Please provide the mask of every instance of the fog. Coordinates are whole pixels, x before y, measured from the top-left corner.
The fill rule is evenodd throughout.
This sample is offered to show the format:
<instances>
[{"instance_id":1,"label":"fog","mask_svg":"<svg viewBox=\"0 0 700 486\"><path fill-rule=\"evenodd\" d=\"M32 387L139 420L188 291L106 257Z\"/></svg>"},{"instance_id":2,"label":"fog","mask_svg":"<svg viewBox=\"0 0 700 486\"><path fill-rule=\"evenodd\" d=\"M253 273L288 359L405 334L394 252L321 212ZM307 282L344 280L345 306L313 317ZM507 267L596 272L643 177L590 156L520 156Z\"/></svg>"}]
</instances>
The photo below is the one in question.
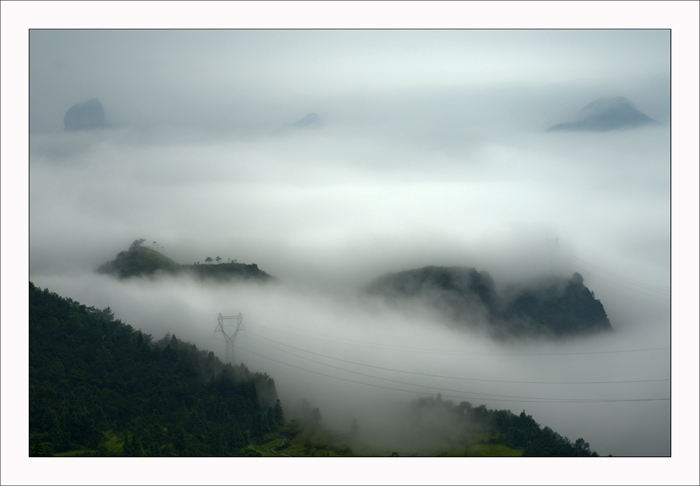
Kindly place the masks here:
<instances>
[{"instance_id":1,"label":"fog","mask_svg":"<svg viewBox=\"0 0 700 486\"><path fill-rule=\"evenodd\" d=\"M224 357L225 343L215 332L216 316L242 313L245 330L236 340L235 360L273 377L285 410L291 411L303 399L320 409L324 425L345 433L356 418L363 439L400 449L403 424L396 411L415 398L440 395L445 399L525 413L573 441L582 436L600 456L669 456L671 451L671 171L670 35L668 30L340 30L114 31L34 30L29 33L29 279L36 285L91 306L113 309L115 317L159 339L168 332ZM431 265L472 267L490 274L499 288L543 275L569 277L576 271L605 307L614 333L565 341L497 341L476 331L455 329L425 306L393 307L361 293L361 288L381 275ZM121 280L94 271L140 237L160 245L164 254L182 265L204 261L207 256L254 264L279 280L273 284L200 282L184 276ZM581 108L597 98L623 96L661 125L604 132L545 132L551 125L572 119ZM62 116L73 105L95 97L102 101L107 129L64 133ZM292 124L315 112L321 122L304 128Z\"/></svg>"},{"instance_id":2,"label":"fog","mask_svg":"<svg viewBox=\"0 0 700 486\"><path fill-rule=\"evenodd\" d=\"M121 282L105 275L41 276L32 280L62 295L79 296L80 300L100 308L109 306L118 318L159 339L168 332L224 357L225 344L220 334L215 334L216 316L242 313L245 330L236 338L235 359L253 370L269 373L275 380L282 403L291 411L304 399L321 410L324 425L347 433L353 418L367 434L374 433L373 443L381 442L403 452L399 439L391 441L394 434L410 428L407 422L393 425L387 422L412 399L440 394L445 399L518 412L525 410L541 423L574 440L583 436L600 455L666 455L670 447L668 402L670 367L668 324L663 315L650 315L645 319L613 320L615 334L560 342L535 341L499 342L475 331L455 330L425 307L394 309L374 299L291 289L284 285L204 284L187 278L137 279Z\"/></svg>"},{"instance_id":3,"label":"fog","mask_svg":"<svg viewBox=\"0 0 700 486\"><path fill-rule=\"evenodd\" d=\"M669 455L670 446L669 381L563 386L457 382L415 377L387 378L420 386L405 386L358 375L348 378L347 361L411 372L487 380L579 382L669 379L670 249L670 141L668 126L601 133L543 133L594 98L616 95L625 83L635 86L623 91L654 118L669 121L668 32L70 32L36 31L30 37L30 276L35 284L100 308L110 306L119 318L159 338L168 331L224 356L213 331L218 313L243 313L250 336L239 340L237 353L248 367L272 374L286 405L308 398L335 428L355 415L361 427L379 407L366 405L437 394L532 413L536 419L573 439L584 436L601 455ZM462 265L489 272L499 285L550 272L566 277L579 270L608 311L617 335L571 343L502 348L482 337L450 334L433 316L378 312L351 298L352 292L383 274L427 265ZM199 285L189 281L117 282L89 273L141 236L164 247L163 253L183 264L218 256L258 265L294 290ZM572 51L595 52L603 39L617 47L591 65L614 63L617 52L637 53L612 76L599 71L585 87L576 86L567 65L556 68L567 44ZM82 96L103 99L109 130L63 133L60 112ZM509 48L525 42L545 71L535 76L526 64L515 63ZM429 57L442 46L450 46L440 57L450 61L476 56L476 60L441 73ZM655 401L572 404L540 403L541 398ZM320 125L302 128L288 126L312 111L319 114ZM357 64L357 76L334 76L346 58ZM145 44L162 65L140 65ZM483 79L472 79L470 64L477 63ZM75 79L96 82L95 88L75 86ZM325 356L304 362L303 350ZM487 52L473 50L476 42L489 44ZM363 368L362 373L381 376L387 372ZM386 388L418 390L414 395ZM497 396L534 398L525 402ZM293 66L305 66L297 79Z\"/></svg>"}]
</instances>

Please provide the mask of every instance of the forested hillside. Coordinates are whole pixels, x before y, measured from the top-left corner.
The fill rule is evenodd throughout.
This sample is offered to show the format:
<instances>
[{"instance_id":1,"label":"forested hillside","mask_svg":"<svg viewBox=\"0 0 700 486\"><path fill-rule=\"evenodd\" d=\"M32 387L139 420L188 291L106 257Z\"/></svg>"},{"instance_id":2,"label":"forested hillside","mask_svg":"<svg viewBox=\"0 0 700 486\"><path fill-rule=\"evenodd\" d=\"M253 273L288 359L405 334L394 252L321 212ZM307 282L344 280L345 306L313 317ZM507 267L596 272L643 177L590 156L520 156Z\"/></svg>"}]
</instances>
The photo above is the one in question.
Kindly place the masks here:
<instances>
[{"instance_id":1,"label":"forested hillside","mask_svg":"<svg viewBox=\"0 0 700 486\"><path fill-rule=\"evenodd\" d=\"M511 455L534 456L598 456L597 452L591 452L589 444L580 438L573 442L557 433L547 426L543 427L523 411L518 416L507 410L491 410L482 405L474 408L468 401L455 404L449 400L443 400L439 394L436 398L430 397L418 399L410 403L411 426L412 434L422 441L441 441L459 450L464 450L464 455Z\"/></svg>"},{"instance_id":2,"label":"forested hillside","mask_svg":"<svg viewBox=\"0 0 700 486\"><path fill-rule=\"evenodd\" d=\"M264 440L266 435L284 423L284 414L271 377L250 371L243 366L224 365L213 353L203 351L170 335L154 343L151 337L114 318L109 308L101 310L85 306L29 283L29 417L30 455L212 456L258 454L247 446Z\"/></svg>"},{"instance_id":3,"label":"forested hillside","mask_svg":"<svg viewBox=\"0 0 700 486\"><path fill-rule=\"evenodd\" d=\"M516 285L507 286L499 293L491 276L486 272L464 267L429 267L388 274L378 278L363 288L367 293L380 296L395 305L413 301L431 306L453 323L459 326L480 327L496 338L528 337L532 336L563 337L595 333L612 329L603 305L583 283L583 277L576 272L569 278L549 276Z\"/></svg>"}]
</instances>

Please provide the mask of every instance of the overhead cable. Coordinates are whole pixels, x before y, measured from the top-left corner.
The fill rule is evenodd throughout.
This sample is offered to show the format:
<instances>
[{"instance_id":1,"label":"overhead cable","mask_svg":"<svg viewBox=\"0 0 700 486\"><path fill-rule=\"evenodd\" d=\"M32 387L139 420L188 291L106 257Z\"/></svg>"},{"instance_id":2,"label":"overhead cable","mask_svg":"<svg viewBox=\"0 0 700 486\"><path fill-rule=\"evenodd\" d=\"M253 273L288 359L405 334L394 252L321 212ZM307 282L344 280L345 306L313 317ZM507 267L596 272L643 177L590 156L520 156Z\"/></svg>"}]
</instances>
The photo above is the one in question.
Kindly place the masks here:
<instances>
[{"instance_id":1,"label":"overhead cable","mask_svg":"<svg viewBox=\"0 0 700 486\"><path fill-rule=\"evenodd\" d=\"M574 382L552 381L505 380L485 379L448 376L414 372L389 368L361 363L330 356L310 351L273 340L250 332L249 335L283 346L317 356L346 363L360 366L405 374L435 378L492 383L525 384L567 385L613 384L654 382L670 381L670 378L635 380L597 381L582 381Z\"/></svg>"},{"instance_id":2,"label":"overhead cable","mask_svg":"<svg viewBox=\"0 0 700 486\"><path fill-rule=\"evenodd\" d=\"M506 402L524 402L547 403L603 403L628 402L668 401L671 398L648 398L626 399L542 399L530 398L518 399L492 398L477 397L466 395L447 395L441 393L441 396L451 398L475 400L484 400ZM310 370L274 359L246 349L244 349L245 352L292 368L342 381L349 382L372 387L416 394L421 394L414 390L408 390L380 385L361 382L316 371Z\"/></svg>"}]
</instances>

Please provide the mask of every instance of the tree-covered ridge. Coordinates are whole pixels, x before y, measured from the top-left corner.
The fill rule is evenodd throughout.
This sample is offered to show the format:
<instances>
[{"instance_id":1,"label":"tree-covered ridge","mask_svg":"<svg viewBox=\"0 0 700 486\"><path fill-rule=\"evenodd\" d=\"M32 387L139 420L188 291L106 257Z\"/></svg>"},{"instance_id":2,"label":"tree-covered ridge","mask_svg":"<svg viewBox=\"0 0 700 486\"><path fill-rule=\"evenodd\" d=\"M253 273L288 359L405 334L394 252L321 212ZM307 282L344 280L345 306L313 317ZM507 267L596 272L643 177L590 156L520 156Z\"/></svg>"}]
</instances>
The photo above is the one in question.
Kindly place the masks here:
<instances>
[{"instance_id":1,"label":"tree-covered ridge","mask_svg":"<svg viewBox=\"0 0 700 486\"><path fill-rule=\"evenodd\" d=\"M263 455L284 455L300 457L349 456L375 457L380 456L445 457L503 456L576 457L598 456L584 439L580 438L573 442L548 427L543 427L524 411L517 415L507 410L492 410L483 405L476 407L465 401L457 404L438 396L420 398L393 409L394 417L399 419L400 429L390 427L384 432L366 428L362 420L351 420L343 430L331 430L324 425L320 410L303 401L301 407L290 408L292 418L269 443L257 448ZM387 443L385 433L392 438Z\"/></svg>"},{"instance_id":2,"label":"tree-covered ridge","mask_svg":"<svg viewBox=\"0 0 700 486\"><path fill-rule=\"evenodd\" d=\"M548 427L542 427L529 415L524 411L517 415L507 410L491 410L482 405L474 408L469 402L462 402L457 405L449 400L443 400L439 395L435 398L431 397L423 398L411 402L410 411L414 433L424 438L444 438L447 442L462 443L466 448L463 455L478 455L473 453L488 446L499 446L516 451L521 451L523 456L544 456L548 457L567 456L598 456L584 439L580 438L573 442L557 433Z\"/></svg>"},{"instance_id":3,"label":"tree-covered ridge","mask_svg":"<svg viewBox=\"0 0 700 486\"><path fill-rule=\"evenodd\" d=\"M526 286L509 289L510 296L504 299L500 318L503 323L509 323L513 329L557 336L592 333L611 330L612 328L602 303L595 296L583 283L583 277L577 272L569 279L551 277L545 278Z\"/></svg>"},{"instance_id":4,"label":"tree-covered ridge","mask_svg":"<svg viewBox=\"0 0 700 486\"><path fill-rule=\"evenodd\" d=\"M160 273L173 275L187 273L200 278L223 280L236 279L249 279L262 282L272 281L276 279L265 272L260 270L256 264L247 264L239 263L235 260L223 263L221 257L217 256L216 258L207 257L205 265L198 263L181 265L164 255L156 249L141 245L146 240L140 239L133 242L128 250L119 252L114 260L104 263L96 270L100 273L114 275L120 278L126 278L138 276L150 276Z\"/></svg>"},{"instance_id":5,"label":"tree-covered ridge","mask_svg":"<svg viewBox=\"0 0 700 486\"><path fill-rule=\"evenodd\" d=\"M408 299L415 299L439 309L444 314L456 322L477 321L490 321L497 312L498 299L493 280L487 272L479 272L473 268L428 266L418 269L387 274L373 281L364 288L367 293L384 296L392 304L397 304Z\"/></svg>"},{"instance_id":6,"label":"tree-covered ridge","mask_svg":"<svg viewBox=\"0 0 700 486\"><path fill-rule=\"evenodd\" d=\"M192 456L245 455L252 451L247 446L259 442L284 423L284 414L275 390L274 382L268 375L251 372L244 366L225 365L213 354L169 335L154 344L151 337L114 318L109 308L99 310L35 287L30 281L29 298L29 417L30 455L125 455L146 456L177 455Z\"/></svg>"},{"instance_id":7,"label":"tree-covered ridge","mask_svg":"<svg viewBox=\"0 0 700 486\"><path fill-rule=\"evenodd\" d=\"M457 324L485 328L494 336L504 338L510 336L545 336L560 337L604 331L612 329L603 305L583 283L583 277L575 272L571 278L548 277L517 286L511 286L501 293L497 291L493 280L487 272L480 272L472 268L428 266L423 268L384 275L366 286L365 292L381 296L393 303L416 300L430 305Z\"/></svg>"}]
</instances>

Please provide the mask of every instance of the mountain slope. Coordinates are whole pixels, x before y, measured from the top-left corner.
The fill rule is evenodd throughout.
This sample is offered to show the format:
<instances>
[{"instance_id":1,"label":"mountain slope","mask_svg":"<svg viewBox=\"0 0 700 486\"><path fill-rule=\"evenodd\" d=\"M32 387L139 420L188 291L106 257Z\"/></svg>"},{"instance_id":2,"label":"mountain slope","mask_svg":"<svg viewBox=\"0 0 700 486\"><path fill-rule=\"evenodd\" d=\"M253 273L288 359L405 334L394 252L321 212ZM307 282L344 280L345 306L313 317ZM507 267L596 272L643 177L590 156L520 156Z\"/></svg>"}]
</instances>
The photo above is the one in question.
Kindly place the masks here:
<instances>
[{"instance_id":1,"label":"mountain slope","mask_svg":"<svg viewBox=\"0 0 700 486\"><path fill-rule=\"evenodd\" d=\"M367 285L364 290L370 294L381 295L395 304L405 300L421 301L439 309L453 320L491 320L497 311L498 298L493 280L487 272L479 272L472 268L427 266L423 268L384 275Z\"/></svg>"},{"instance_id":2,"label":"mountain slope","mask_svg":"<svg viewBox=\"0 0 700 486\"><path fill-rule=\"evenodd\" d=\"M70 132L99 129L106 127L104 119L105 118L103 106L99 100L95 98L82 103L75 104L68 109L63 119L65 131Z\"/></svg>"},{"instance_id":3,"label":"mountain slope","mask_svg":"<svg viewBox=\"0 0 700 486\"><path fill-rule=\"evenodd\" d=\"M259 442L284 423L283 412L276 394L274 382L268 375L250 372L245 366L225 365L210 352L199 350L195 346L168 335L155 344L150 337L115 319L109 309L98 310L38 288L29 282L29 421L30 455L62 455L193 456L246 455L248 444Z\"/></svg>"},{"instance_id":4,"label":"mountain slope","mask_svg":"<svg viewBox=\"0 0 700 486\"><path fill-rule=\"evenodd\" d=\"M574 121L561 123L552 126L546 131L607 131L639 127L647 125L661 124L641 112L628 100L622 97L601 98L594 101L580 110Z\"/></svg>"},{"instance_id":5,"label":"mountain slope","mask_svg":"<svg viewBox=\"0 0 700 486\"><path fill-rule=\"evenodd\" d=\"M557 336L588 334L604 331L610 331L612 328L602 304L584 284L581 274L576 273L569 279L553 277L539 279L526 286L514 287L509 288L510 296L504 299L499 325L513 332L542 334L550 334Z\"/></svg>"},{"instance_id":6,"label":"mountain slope","mask_svg":"<svg viewBox=\"0 0 700 486\"><path fill-rule=\"evenodd\" d=\"M577 272L569 279L553 277L536 280L523 285L508 287L502 296L498 294L493 280L488 273L462 267L437 267L431 266L382 276L369 284L364 289L367 293L384 297L388 302L399 305L403 302L414 301L427 304L458 325L477 327L484 326L493 335L498 337L517 336L552 336L559 337L612 330L603 306L583 283L583 278Z\"/></svg>"}]
</instances>

